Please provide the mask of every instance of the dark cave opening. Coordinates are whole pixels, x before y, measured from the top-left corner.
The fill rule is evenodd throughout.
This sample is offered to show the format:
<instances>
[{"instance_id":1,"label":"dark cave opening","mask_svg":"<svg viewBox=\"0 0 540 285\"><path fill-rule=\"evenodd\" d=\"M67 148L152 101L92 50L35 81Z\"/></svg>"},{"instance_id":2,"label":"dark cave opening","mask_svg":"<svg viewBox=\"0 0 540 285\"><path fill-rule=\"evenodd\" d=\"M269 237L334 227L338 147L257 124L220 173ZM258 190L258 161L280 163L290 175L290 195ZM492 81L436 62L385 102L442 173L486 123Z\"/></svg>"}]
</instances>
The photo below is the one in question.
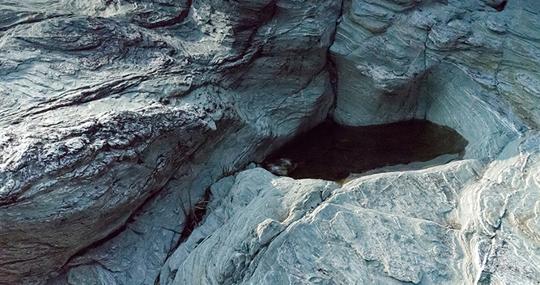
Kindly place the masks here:
<instances>
[{"instance_id":1,"label":"dark cave opening","mask_svg":"<svg viewBox=\"0 0 540 285\"><path fill-rule=\"evenodd\" d=\"M266 168L277 174L289 176L296 179L313 178L338 181L344 179L354 173L360 173L386 166L416 162L428 161L445 154L453 154L462 155L468 142L458 133L453 129L435 124L426 120L413 120L381 125L355 127L340 125L331 120L327 120L314 128L298 136L270 155L263 163Z\"/></svg>"},{"instance_id":2,"label":"dark cave opening","mask_svg":"<svg viewBox=\"0 0 540 285\"><path fill-rule=\"evenodd\" d=\"M505 0L499 3L492 6L495 9L500 12L504 10L508 2L509 1Z\"/></svg>"}]
</instances>

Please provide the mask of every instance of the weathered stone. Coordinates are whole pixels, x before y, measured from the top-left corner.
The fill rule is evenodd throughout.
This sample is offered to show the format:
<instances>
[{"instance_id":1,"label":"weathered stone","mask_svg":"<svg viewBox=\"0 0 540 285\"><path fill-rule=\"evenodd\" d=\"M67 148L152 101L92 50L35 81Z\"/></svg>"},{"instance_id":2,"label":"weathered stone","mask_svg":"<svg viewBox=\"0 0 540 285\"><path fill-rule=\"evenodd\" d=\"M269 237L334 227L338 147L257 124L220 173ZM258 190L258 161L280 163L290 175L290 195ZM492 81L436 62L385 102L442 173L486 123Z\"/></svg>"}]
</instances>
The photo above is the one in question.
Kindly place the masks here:
<instances>
[{"instance_id":1,"label":"weathered stone","mask_svg":"<svg viewBox=\"0 0 540 285\"><path fill-rule=\"evenodd\" d=\"M178 241L183 225L182 207L190 208L205 189L223 175L257 159L297 131L311 126L324 118L331 103L332 93L326 57L340 7L339 2L263 1L50 1L3 1L0 5L0 113L0 283L43 283L62 268L71 268L67 279L61 276L54 282L92 283L110 280L123 284L138 282L152 285L169 251ZM85 255L75 258L71 257L84 249ZM109 241L91 245L108 237Z\"/></svg>"},{"instance_id":2,"label":"weathered stone","mask_svg":"<svg viewBox=\"0 0 540 285\"><path fill-rule=\"evenodd\" d=\"M273 202L264 191L242 203L232 203L229 197L222 198L215 213L228 213L219 223L211 213L199 229L200 233L187 241L171 256L161 274L161 284L401 284L537 284L540 279L538 211L540 189L538 160L540 155L538 126L540 122L538 87L540 64L538 35L534 30L540 23L538 5L529 1L384 1L350 0L344 2L343 14L331 52L337 69L337 101L333 116L339 122L350 125L370 125L413 119L426 119L455 129L469 141L464 159L439 166L431 164L453 158L442 158L427 163L386 167L369 173L352 175L342 187L333 190L303 207L291 207L292 203ZM260 185L273 184L284 202L294 198L280 188L299 189L309 196L315 186L296 188L299 183L314 183L313 180L289 180L250 170L237 175L234 183L227 182L231 193L253 193ZM250 233L255 236L269 223L279 223L279 232L262 248L246 241ZM294 222L288 224L268 213L269 209L284 209ZM256 221L245 222L250 216L258 216ZM301 206L306 198L295 198ZM266 201L265 207L257 206Z\"/></svg>"},{"instance_id":3,"label":"weathered stone","mask_svg":"<svg viewBox=\"0 0 540 285\"><path fill-rule=\"evenodd\" d=\"M538 284L540 277L540 132L540 17L540 8L534 0L451 0L445 1L389 0L302 1L294 0L219 1L122 0L9 0L0 2L0 220L0 284L365 284ZM329 113L337 121L354 127L422 118L454 129L468 141L464 156L445 156L426 162L390 166L351 175L343 184L321 180L278 177L258 167L236 172L252 161L260 162L271 150L326 118ZM193 220L193 211L207 212L203 220Z\"/></svg>"},{"instance_id":4,"label":"weathered stone","mask_svg":"<svg viewBox=\"0 0 540 285\"><path fill-rule=\"evenodd\" d=\"M365 125L385 123L414 118L426 119L455 129L469 141L467 156L477 158L489 156L493 158L507 143L528 127L537 128L540 119L538 90L534 90L540 68L539 46L537 34L534 30L540 23L537 16L538 6L532 1L510 1L503 11L492 9L501 1L485 1L490 6L474 1L385 1L349 0L344 3L343 17L337 31L336 40L331 49L338 71L338 96L334 116L338 122L353 125Z\"/></svg>"}]
</instances>

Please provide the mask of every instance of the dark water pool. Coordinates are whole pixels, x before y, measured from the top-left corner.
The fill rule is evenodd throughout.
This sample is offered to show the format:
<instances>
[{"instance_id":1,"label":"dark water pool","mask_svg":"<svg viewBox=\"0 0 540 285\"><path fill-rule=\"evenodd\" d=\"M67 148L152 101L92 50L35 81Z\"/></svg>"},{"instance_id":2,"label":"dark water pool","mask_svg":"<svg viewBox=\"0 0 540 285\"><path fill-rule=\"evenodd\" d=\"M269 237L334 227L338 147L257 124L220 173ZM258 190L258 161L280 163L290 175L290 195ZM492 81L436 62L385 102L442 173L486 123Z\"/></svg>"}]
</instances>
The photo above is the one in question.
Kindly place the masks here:
<instances>
[{"instance_id":1,"label":"dark water pool","mask_svg":"<svg viewBox=\"0 0 540 285\"><path fill-rule=\"evenodd\" d=\"M453 129L435 124L425 120L414 120L383 125L360 127L343 126L328 120L311 130L297 137L273 153L265 160L264 164L268 165L282 158L286 158L292 161L295 166L288 176L298 179L303 178L317 178L329 180L342 180L352 173L359 173L385 166L421 161L427 161L444 154L463 154L467 141Z\"/></svg>"}]
</instances>

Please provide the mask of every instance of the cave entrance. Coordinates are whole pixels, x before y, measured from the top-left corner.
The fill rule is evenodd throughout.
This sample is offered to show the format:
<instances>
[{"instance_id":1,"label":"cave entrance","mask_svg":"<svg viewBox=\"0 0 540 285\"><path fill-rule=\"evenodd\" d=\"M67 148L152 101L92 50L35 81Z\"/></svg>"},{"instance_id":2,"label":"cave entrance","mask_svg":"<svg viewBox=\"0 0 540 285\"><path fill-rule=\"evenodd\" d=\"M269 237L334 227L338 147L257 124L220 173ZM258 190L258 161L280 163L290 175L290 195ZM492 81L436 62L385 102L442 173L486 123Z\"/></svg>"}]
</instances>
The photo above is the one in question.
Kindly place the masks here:
<instances>
[{"instance_id":1,"label":"cave entrance","mask_svg":"<svg viewBox=\"0 0 540 285\"><path fill-rule=\"evenodd\" d=\"M356 127L340 125L329 119L312 129L300 135L273 153L265 160L264 165L270 170L275 173L285 168L287 173L281 173L296 179L313 178L338 181L346 178L351 174L360 173L387 166L415 162L425 162L445 154L463 155L467 142L460 134L450 128L436 124L426 120L412 120L390 124Z\"/></svg>"}]
</instances>

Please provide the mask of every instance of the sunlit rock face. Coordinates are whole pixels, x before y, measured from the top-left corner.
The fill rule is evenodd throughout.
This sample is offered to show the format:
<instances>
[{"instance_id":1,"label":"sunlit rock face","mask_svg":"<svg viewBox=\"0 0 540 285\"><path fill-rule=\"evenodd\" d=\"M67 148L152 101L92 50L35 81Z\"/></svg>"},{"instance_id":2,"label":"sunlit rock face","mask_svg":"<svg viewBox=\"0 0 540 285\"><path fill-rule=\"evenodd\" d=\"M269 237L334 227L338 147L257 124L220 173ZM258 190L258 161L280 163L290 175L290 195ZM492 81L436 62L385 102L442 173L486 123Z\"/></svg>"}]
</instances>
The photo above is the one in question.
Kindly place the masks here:
<instances>
[{"instance_id":1,"label":"sunlit rock face","mask_svg":"<svg viewBox=\"0 0 540 285\"><path fill-rule=\"evenodd\" d=\"M460 185L452 184L457 177L440 168L430 171L442 173L445 178L435 183L446 192L446 199L454 206L446 212L447 217L452 217L450 236L454 239L441 253L450 248L452 253L445 258L460 274L440 274L450 279L434 281L430 275L431 266L439 266L441 273L450 267L431 260L415 276L408 266L422 262L382 262L378 276L395 276L396 270L402 274L398 281L454 284L458 283L489 284L534 284L540 281L539 222L538 215L540 200L538 130L540 123L540 53L540 16L540 6L534 1L518 0L500 1L383 1L352 0L344 2L344 10L331 51L337 67L338 78L336 110L332 113L336 121L349 125L368 125L420 118L453 128L468 140L464 158L483 164L468 181ZM399 182L384 189L384 193L358 196L361 202L358 209L371 208L372 201L380 201L388 192L401 188L402 176L410 174L400 173L393 174ZM392 239L383 239L381 248L401 252L403 256L414 255L407 246L394 246ZM365 260L383 260L387 253L356 251ZM433 236L432 242L448 242L448 236ZM374 215L380 218L397 210L393 208ZM445 223L434 217L422 217L427 220L441 224ZM398 191L415 193L410 186ZM416 232L411 230L394 230L400 233ZM422 199L435 200L424 194ZM367 184L356 180L350 183ZM416 215L404 214L416 219Z\"/></svg>"},{"instance_id":2,"label":"sunlit rock face","mask_svg":"<svg viewBox=\"0 0 540 285\"><path fill-rule=\"evenodd\" d=\"M540 7L535 1L376 1L353 0L344 2L343 16L338 28L335 42L331 49L338 71L338 94L334 118L339 122L350 125L369 125L415 118L422 118L454 129L467 139L465 158L483 163L474 176L461 186L447 186L456 177L445 173L446 179L435 183L448 190L446 197L457 207L447 213L454 217L453 223L458 231L453 234L459 241L450 246L456 255L447 258L461 274L456 280L434 283L534 284L540 281L539 255L540 231L538 215L540 200L538 130L540 123L540 72L540 33ZM373 197L364 194L362 208L369 207L370 201L381 199L380 194ZM430 274L426 271L415 280L398 278L402 281L429 282L424 278ZM385 269L378 272L382 276L394 276L387 263L383 263ZM406 273L408 264L403 266L394 264ZM388 240L382 247L394 248ZM447 238L439 237L433 240L443 242ZM383 210L381 216L396 209ZM431 221L440 222L433 218L425 218ZM405 174L396 172L397 177Z\"/></svg>"},{"instance_id":3,"label":"sunlit rock face","mask_svg":"<svg viewBox=\"0 0 540 285\"><path fill-rule=\"evenodd\" d=\"M221 181L212 187L212 193L221 200L211 205L215 210L195 232L170 258L162 271L160 284L325 284L333 282L339 284L394 284L423 281L429 284L460 284L460 261L464 254L459 245L459 229L450 214L457 208L454 200L446 194L441 182L447 177L453 178L444 187L462 187L466 181L475 176L479 165L471 161L463 161L426 170L406 172L400 175L388 173L367 176L344 185L313 179L295 180L285 177L277 177L261 169L252 169Z\"/></svg>"},{"instance_id":4,"label":"sunlit rock face","mask_svg":"<svg viewBox=\"0 0 540 285\"><path fill-rule=\"evenodd\" d=\"M59 277L57 281L75 284L153 284L169 250L177 244L184 218L182 208L190 208L211 183L250 161L262 158L266 151L301 129L309 127L325 118L333 97L326 57L340 12L339 1L198 1L151 1L52 0L12 1L0 2L0 202L0 284L43 284L63 269L69 271L69 278ZM109 240L92 245L113 233ZM85 255L71 258L83 249Z\"/></svg>"},{"instance_id":5,"label":"sunlit rock face","mask_svg":"<svg viewBox=\"0 0 540 285\"><path fill-rule=\"evenodd\" d=\"M248 170L222 180L211 187L213 199L209 206L211 212L185 243L181 244L165 264L160 275L160 284L405 284L536 284L540 277L538 262L539 227L537 215L540 196L540 134L528 135L509 144L494 161L487 164L475 159L459 160L443 165L414 170L396 171L391 169L353 179L342 185L329 181L309 179L294 180L288 177L279 177L259 168Z\"/></svg>"}]
</instances>

